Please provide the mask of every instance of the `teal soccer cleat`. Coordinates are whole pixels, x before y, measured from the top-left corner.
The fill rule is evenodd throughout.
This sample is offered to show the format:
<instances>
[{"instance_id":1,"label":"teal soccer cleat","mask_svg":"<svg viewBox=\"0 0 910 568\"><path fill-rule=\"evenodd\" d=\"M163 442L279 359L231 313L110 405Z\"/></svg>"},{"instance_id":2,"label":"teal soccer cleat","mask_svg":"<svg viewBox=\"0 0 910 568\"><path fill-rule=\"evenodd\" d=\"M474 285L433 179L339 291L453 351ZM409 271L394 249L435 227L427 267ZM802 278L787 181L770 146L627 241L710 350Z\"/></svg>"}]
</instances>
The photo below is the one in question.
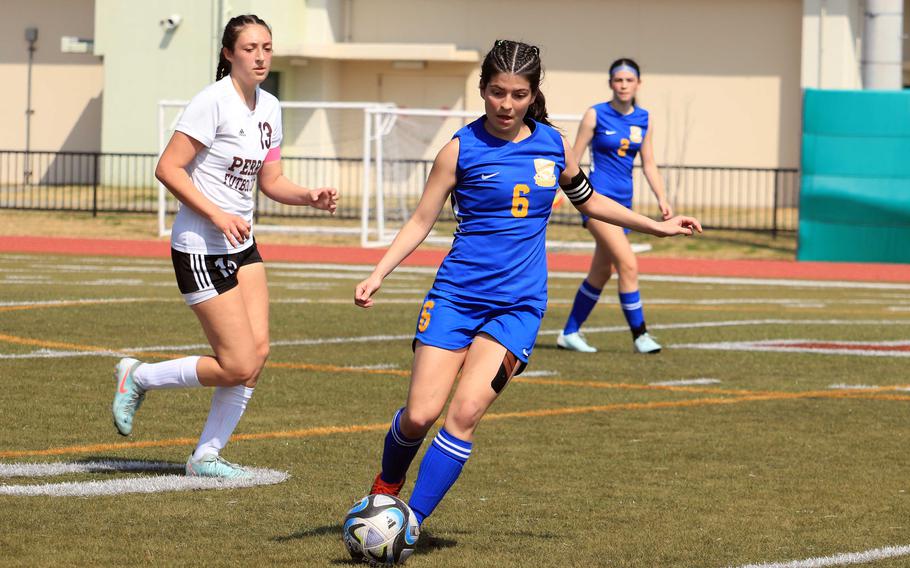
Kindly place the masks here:
<instances>
[{"instance_id":1,"label":"teal soccer cleat","mask_svg":"<svg viewBox=\"0 0 910 568\"><path fill-rule=\"evenodd\" d=\"M661 345L656 342L647 332L645 332L633 341L634 352L648 354L658 354L661 350Z\"/></svg>"},{"instance_id":2,"label":"teal soccer cleat","mask_svg":"<svg viewBox=\"0 0 910 568\"><path fill-rule=\"evenodd\" d=\"M185 470L187 476L208 477L227 479L247 479L253 477L252 473L240 466L232 463L225 460L215 453L211 453L202 456L199 460L194 460L192 454L187 462Z\"/></svg>"},{"instance_id":3,"label":"teal soccer cleat","mask_svg":"<svg viewBox=\"0 0 910 568\"><path fill-rule=\"evenodd\" d=\"M590 353L597 352L597 349L588 344L580 332L576 332L568 334L563 334L561 331L557 339L557 347L573 351Z\"/></svg>"},{"instance_id":4,"label":"teal soccer cleat","mask_svg":"<svg viewBox=\"0 0 910 568\"><path fill-rule=\"evenodd\" d=\"M137 367L143 363L133 358L122 358L115 367L114 378L117 384L112 406L113 421L120 435L129 436L132 430L134 415L141 405L145 396L145 391L136 384L133 375Z\"/></svg>"}]
</instances>

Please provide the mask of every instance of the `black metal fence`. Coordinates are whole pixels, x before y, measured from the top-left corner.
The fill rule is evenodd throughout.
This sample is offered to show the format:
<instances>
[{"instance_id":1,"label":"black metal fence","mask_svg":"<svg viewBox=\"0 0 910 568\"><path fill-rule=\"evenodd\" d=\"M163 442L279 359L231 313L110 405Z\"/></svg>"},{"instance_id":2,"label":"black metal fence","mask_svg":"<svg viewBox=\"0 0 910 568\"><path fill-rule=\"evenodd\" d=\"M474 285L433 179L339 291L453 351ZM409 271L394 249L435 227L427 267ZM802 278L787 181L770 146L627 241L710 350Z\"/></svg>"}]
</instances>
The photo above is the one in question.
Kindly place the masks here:
<instances>
[{"instance_id":1,"label":"black metal fence","mask_svg":"<svg viewBox=\"0 0 910 568\"><path fill-rule=\"evenodd\" d=\"M153 173L158 156L152 154L0 151L0 208L63 211L156 213L158 209L158 186ZM709 228L760 231L796 231L798 223L799 172L795 169L746 168L667 165L660 168L670 200L677 212L695 215ZM359 158L284 157L282 163L285 173L292 180L306 186L331 186L341 189L337 217L350 219L361 218L363 163ZM390 221L402 221L413 211L432 163L424 160L383 161L384 217ZM259 193L257 203L258 217L305 217L323 214L310 208L291 207L276 203ZM633 207L644 214L658 215L657 204L639 167L634 174L636 189ZM578 223L577 211L567 205L553 212L553 223ZM176 211L176 202L170 197L165 204L169 213ZM441 218L452 219L448 207ZM375 200L371 200L371 215L375 215Z\"/></svg>"}]
</instances>

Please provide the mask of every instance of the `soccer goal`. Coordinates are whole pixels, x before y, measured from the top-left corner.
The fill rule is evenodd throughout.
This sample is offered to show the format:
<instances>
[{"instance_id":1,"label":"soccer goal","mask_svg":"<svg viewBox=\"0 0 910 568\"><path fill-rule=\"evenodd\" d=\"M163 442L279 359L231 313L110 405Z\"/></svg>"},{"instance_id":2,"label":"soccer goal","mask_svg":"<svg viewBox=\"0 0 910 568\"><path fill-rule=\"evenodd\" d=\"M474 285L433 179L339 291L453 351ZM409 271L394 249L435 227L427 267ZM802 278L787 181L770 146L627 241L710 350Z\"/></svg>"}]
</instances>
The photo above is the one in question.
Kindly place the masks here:
<instances>
[{"instance_id":1,"label":"soccer goal","mask_svg":"<svg viewBox=\"0 0 910 568\"><path fill-rule=\"evenodd\" d=\"M339 203L335 218L350 221L346 223L331 222L324 212L304 207L292 207L276 203L257 193L256 215L269 223L257 222L256 232L274 232L359 235L361 247L387 247L416 207L436 153L458 129L476 119L482 111L398 108L394 104L374 102L282 102L283 129L282 164L285 174L294 182L309 187L329 186L339 188ZM165 100L158 102L159 156L166 145L187 102ZM170 234L171 217L177 210L177 201L159 183L158 202L158 226L161 237ZM452 241L454 216L447 206L440 215L440 222L428 238L431 243L446 244ZM581 115L557 114L549 118L571 142L574 138ZM566 202L552 213L551 220L569 225L578 223L578 213ZM548 240L549 248L590 250L594 246L589 238L578 241ZM632 245L636 251L649 250L649 245ZM289 221L301 219L312 221L302 226Z\"/></svg>"},{"instance_id":2,"label":"soccer goal","mask_svg":"<svg viewBox=\"0 0 910 568\"><path fill-rule=\"evenodd\" d=\"M368 244L376 246L387 246L414 209L420 197L435 155L451 138L458 129L479 117L483 111L472 111L400 108L387 106L370 108L366 111L371 117L371 135L373 139L375 170L372 186L375 194L375 213L367 218L367 233L371 239ZM581 117L575 114L553 114L548 118L570 142L574 140ZM450 243L454 234L439 228L455 222L453 212L447 206L439 216L441 221L426 240L440 244ZM573 250L591 250L594 245L590 237L579 240L548 239L547 244L550 249ZM552 212L551 220L568 225L580 223L578 213L566 200ZM641 252L651 249L650 245L633 243L633 250Z\"/></svg>"}]
</instances>

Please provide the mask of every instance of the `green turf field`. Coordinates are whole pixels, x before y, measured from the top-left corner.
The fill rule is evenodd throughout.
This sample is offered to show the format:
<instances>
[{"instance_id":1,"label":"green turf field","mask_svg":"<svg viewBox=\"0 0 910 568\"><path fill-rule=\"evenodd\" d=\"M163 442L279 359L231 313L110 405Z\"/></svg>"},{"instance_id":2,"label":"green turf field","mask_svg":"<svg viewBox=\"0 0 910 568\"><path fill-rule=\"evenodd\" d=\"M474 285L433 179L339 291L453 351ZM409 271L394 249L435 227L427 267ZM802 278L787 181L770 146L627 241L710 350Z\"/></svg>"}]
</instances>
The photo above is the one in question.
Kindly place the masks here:
<instances>
[{"instance_id":1,"label":"green turf field","mask_svg":"<svg viewBox=\"0 0 910 568\"><path fill-rule=\"evenodd\" d=\"M411 567L510 566L727 567L864 553L873 561L884 547L910 546L910 397L907 364L910 353L910 286L795 285L713 279L645 279L641 287L651 331L668 347L659 356L635 356L612 291L588 322L588 340L602 350L594 355L569 354L553 347L581 276L553 273L550 285L551 304L528 371L507 388L479 429L473 455L455 487L427 523ZM353 289L367 268L270 263L273 347L269 365L224 457L245 465L289 472L287 482L248 488L79 497L0 495L0 565L348 565L339 525L348 507L366 492L378 468L386 424L405 398L411 335L432 270L406 268L387 280L372 311L357 310L351 302ZM208 411L207 390L154 391L147 396L130 439L118 437L111 423L112 369L120 350L160 357L202 352L203 332L178 295L169 260L0 255L0 464L144 460L183 466ZM173 471L73 472L51 477L1 477L0 490L14 486L123 480L126 487ZM909 555L869 563L888 568L910 565ZM700 384L653 384L696 379Z\"/></svg>"}]
</instances>

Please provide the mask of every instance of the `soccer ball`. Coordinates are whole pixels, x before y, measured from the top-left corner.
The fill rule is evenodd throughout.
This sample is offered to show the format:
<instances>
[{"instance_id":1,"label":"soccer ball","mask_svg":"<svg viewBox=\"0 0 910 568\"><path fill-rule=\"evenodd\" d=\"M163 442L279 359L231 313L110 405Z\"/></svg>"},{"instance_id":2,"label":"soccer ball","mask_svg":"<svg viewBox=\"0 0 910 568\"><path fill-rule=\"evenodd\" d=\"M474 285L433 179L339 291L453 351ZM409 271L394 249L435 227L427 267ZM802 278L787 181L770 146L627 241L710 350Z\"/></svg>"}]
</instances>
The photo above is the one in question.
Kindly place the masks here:
<instances>
[{"instance_id":1,"label":"soccer ball","mask_svg":"<svg viewBox=\"0 0 910 568\"><path fill-rule=\"evenodd\" d=\"M419 534L419 527L416 517L408 505L396 497L382 494L373 494L363 498L349 510L343 524L343 540L353 559L359 561L390 565L405 562L414 550Z\"/></svg>"}]
</instances>

